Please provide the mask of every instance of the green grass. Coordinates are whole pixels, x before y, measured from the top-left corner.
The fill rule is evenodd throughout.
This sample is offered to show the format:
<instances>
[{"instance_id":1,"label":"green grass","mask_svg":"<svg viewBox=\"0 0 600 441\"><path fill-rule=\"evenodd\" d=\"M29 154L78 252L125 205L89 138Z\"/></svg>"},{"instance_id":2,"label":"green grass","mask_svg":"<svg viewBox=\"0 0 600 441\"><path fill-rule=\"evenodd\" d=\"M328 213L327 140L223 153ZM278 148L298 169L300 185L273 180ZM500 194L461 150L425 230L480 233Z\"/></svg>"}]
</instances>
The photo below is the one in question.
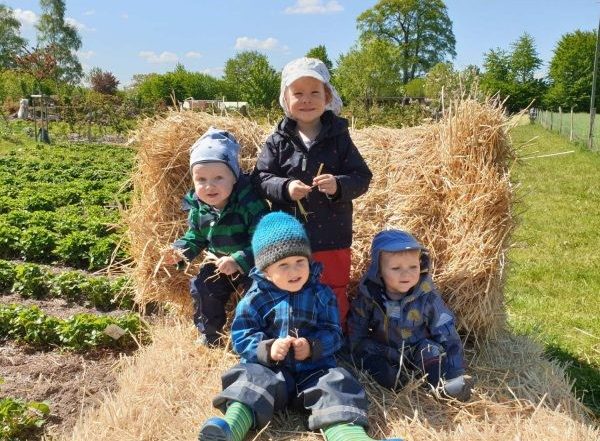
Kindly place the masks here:
<instances>
[{"instance_id":1,"label":"green grass","mask_svg":"<svg viewBox=\"0 0 600 441\"><path fill-rule=\"evenodd\" d=\"M509 253L510 267L506 289L509 323L516 332L533 336L544 344L548 354L569 364L568 373L575 381L575 392L596 414L600 416L600 155L588 151L536 125L523 125L512 130L513 144L518 147L535 137L534 141L519 149L519 156L531 158L514 165L512 172L514 181L522 183L518 191L519 201L516 205L519 225L513 237L514 247ZM532 157L568 150L576 150L570 154L539 158Z\"/></svg>"}]
</instances>

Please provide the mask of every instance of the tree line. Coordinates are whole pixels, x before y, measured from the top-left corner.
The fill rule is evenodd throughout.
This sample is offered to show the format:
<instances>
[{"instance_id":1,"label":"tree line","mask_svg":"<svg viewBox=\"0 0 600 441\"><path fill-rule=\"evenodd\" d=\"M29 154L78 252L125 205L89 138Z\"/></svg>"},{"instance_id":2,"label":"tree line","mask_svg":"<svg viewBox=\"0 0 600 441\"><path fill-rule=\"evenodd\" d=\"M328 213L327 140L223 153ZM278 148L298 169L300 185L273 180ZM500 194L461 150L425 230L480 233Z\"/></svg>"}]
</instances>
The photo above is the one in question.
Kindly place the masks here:
<instances>
[{"instance_id":1,"label":"tree line","mask_svg":"<svg viewBox=\"0 0 600 441\"><path fill-rule=\"evenodd\" d=\"M309 50L306 55L322 59L332 72L333 82L347 104L368 107L378 104L384 106L400 97L429 98L436 104L442 93L449 99L472 92L487 96L497 94L510 112L518 111L530 105L554 109L560 107L586 111L589 105L596 35L595 31L576 30L562 36L556 45L545 77L537 74L543 64L531 35L525 33L507 48L494 48L485 53L483 66L469 66L461 70L456 70L451 61L456 57L456 42L446 5L442 0L381 0L357 17L358 40L332 64L324 44ZM37 28L37 46L30 48L20 34L20 24L10 8L0 3L0 100L5 101L39 92L58 95L69 104L102 102L126 107L125 114L140 110L155 111L188 97L248 102L252 107L277 108L280 74L270 64L267 56L257 51L241 51L225 63L223 76L219 78L203 73L190 71L180 64L165 74L152 73L135 75L131 86L120 91L118 79L111 73L95 67L85 76L77 57L77 51L81 46L81 39L76 29L65 21L65 0L40 0L41 13Z\"/></svg>"}]
</instances>

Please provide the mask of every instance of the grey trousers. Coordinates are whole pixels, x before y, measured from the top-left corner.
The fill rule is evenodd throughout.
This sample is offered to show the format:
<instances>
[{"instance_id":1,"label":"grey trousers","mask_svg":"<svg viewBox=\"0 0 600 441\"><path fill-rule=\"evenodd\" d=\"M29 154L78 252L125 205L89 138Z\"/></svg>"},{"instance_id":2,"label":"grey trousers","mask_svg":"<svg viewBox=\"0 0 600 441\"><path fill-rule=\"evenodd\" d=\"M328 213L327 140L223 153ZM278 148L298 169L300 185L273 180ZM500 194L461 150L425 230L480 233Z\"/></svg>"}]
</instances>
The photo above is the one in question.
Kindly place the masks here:
<instances>
[{"instance_id":1,"label":"grey trousers","mask_svg":"<svg viewBox=\"0 0 600 441\"><path fill-rule=\"evenodd\" d=\"M321 369L309 372L294 373L284 368L270 368L259 364L247 363L240 363L221 375L223 390L213 401L214 406L225 412L228 402L233 401L241 402L253 410L256 428L262 428L272 419L274 412L282 410L289 405L302 407L310 412L308 424L311 431L341 423L352 423L366 427L368 423L367 414L368 403L364 389L356 379L345 369L338 367Z\"/></svg>"}]
</instances>

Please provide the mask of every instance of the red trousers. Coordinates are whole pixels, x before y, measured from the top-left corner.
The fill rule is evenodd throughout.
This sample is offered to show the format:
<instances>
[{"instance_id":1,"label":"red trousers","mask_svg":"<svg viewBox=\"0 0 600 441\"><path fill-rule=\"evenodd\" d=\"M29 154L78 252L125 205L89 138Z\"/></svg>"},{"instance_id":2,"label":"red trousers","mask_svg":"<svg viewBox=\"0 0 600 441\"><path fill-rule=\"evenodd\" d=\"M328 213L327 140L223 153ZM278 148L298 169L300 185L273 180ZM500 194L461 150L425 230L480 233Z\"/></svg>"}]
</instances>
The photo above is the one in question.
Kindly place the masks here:
<instances>
[{"instance_id":1,"label":"red trousers","mask_svg":"<svg viewBox=\"0 0 600 441\"><path fill-rule=\"evenodd\" d=\"M342 330L346 334L346 320L349 309L349 303L347 293L347 288L350 280L351 258L351 248L320 251L312 253L313 260L323 263L323 272L321 276L321 282L331 288L336 296Z\"/></svg>"}]
</instances>

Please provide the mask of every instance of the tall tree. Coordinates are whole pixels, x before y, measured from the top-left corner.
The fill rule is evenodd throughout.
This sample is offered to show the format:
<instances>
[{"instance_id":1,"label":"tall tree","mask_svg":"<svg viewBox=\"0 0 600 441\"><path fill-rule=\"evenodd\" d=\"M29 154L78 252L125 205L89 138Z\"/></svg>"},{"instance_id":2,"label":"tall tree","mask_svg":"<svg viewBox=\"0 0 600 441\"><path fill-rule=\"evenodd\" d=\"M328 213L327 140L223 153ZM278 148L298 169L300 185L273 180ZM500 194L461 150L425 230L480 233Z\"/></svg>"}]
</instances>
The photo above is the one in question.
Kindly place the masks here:
<instances>
[{"instance_id":1,"label":"tall tree","mask_svg":"<svg viewBox=\"0 0 600 441\"><path fill-rule=\"evenodd\" d=\"M40 0L40 4L42 12L40 19L37 25L38 35L38 44L43 47L51 47L55 58L57 62L57 80L65 81L71 83L75 83L79 81L83 74L83 69L75 52L81 48L81 40L75 27L65 22L65 4L64 0Z\"/></svg>"},{"instance_id":2,"label":"tall tree","mask_svg":"<svg viewBox=\"0 0 600 441\"><path fill-rule=\"evenodd\" d=\"M533 39L529 34L525 33L511 44L511 50L507 52L502 49L491 50L484 55L484 66L485 72L481 78L481 86L483 91L492 94L499 93L502 99L506 99L506 106L509 111L514 112L525 108L533 102L536 106L540 104L546 89L546 83L540 78L536 78L536 72L542 64L541 60L538 56Z\"/></svg>"},{"instance_id":3,"label":"tall tree","mask_svg":"<svg viewBox=\"0 0 600 441\"><path fill-rule=\"evenodd\" d=\"M310 49L307 53L305 57L315 58L321 60L326 66L331 73L333 66L331 61L328 56L326 48L323 44Z\"/></svg>"},{"instance_id":4,"label":"tall tree","mask_svg":"<svg viewBox=\"0 0 600 441\"><path fill-rule=\"evenodd\" d=\"M363 12L357 19L357 24L361 34L361 39L369 39L376 38L390 43L397 48L401 67L399 74L404 84L416 77L423 74L436 64L445 60L447 56L452 58L456 57L455 46L455 39L452 29L452 23L448 16L446 6L442 0L379 0L374 7Z\"/></svg>"},{"instance_id":5,"label":"tall tree","mask_svg":"<svg viewBox=\"0 0 600 441\"><path fill-rule=\"evenodd\" d=\"M23 53L23 49L26 44L26 40L20 36L20 22L14 17L13 10L2 4L0 4L0 70L14 67L14 57Z\"/></svg>"},{"instance_id":6,"label":"tall tree","mask_svg":"<svg viewBox=\"0 0 600 441\"><path fill-rule=\"evenodd\" d=\"M272 105L278 99L280 76L270 65L266 56L256 51L243 51L227 61L224 70L224 80L228 87L232 95L230 98L242 101L246 101L254 106L262 106L267 107Z\"/></svg>"},{"instance_id":7,"label":"tall tree","mask_svg":"<svg viewBox=\"0 0 600 441\"><path fill-rule=\"evenodd\" d=\"M577 31L563 35L555 47L553 57L550 63L548 75L551 85L546 95L547 104L555 108L562 106L566 108L574 107L579 111L589 110L596 39L596 32L576 30Z\"/></svg>"},{"instance_id":8,"label":"tall tree","mask_svg":"<svg viewBox=\"0 0 600 441\"><path fill-rule=\"evenodd\" d=\"M334 79L334 83L345 100L350 101L360 101L367 105L378 97L402 95L402 84L397 73L400 66L396 47L384 40L373 39L365 40L346 54L341 56L338 61Z\"/></svg>"}]
</instances>

